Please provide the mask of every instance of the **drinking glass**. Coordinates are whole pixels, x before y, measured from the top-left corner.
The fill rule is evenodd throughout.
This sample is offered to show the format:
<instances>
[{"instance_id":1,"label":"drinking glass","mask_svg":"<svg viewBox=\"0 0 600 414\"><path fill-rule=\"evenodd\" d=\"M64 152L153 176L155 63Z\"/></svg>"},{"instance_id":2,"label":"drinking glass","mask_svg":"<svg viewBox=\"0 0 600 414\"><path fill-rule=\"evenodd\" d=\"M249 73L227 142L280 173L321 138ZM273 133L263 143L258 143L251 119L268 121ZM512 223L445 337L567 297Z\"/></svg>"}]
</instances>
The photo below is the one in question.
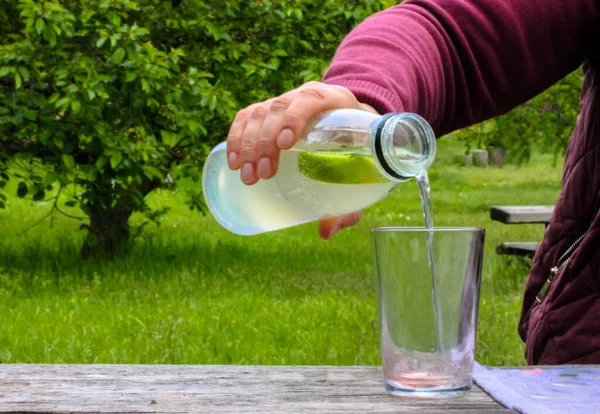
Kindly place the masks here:
<instances>
[{"instance_id":1,"label":"drinking glass","mask_svg":"<svg viewBox=\"0 0 600 414\"><path fill-rule=\"evenodd\" d=\"M393 395L436 396L459 394L471 388L485 230L480 228L440 228L386 227L372 229L372 239L377 287L377 298L381 337L381 345L383 372L386 390Z\"/></svg>"}]
</instances>

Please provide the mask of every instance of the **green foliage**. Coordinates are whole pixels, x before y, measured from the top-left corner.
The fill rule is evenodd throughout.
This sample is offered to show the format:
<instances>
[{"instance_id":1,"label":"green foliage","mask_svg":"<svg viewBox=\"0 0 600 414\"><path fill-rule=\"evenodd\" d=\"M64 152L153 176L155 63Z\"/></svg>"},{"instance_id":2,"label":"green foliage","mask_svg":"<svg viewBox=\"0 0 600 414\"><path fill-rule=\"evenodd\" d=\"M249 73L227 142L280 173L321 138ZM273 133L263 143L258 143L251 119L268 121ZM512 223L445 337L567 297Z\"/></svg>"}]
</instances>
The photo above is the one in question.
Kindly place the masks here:
<instances>
[{"instance_id":1,"label":"green foliage","mask_svg":"<svg viewBox=\"0 0 600 414\"><path fill-rule=\"evenodd\" d=\"M423 225L420 199L415 180L401 184L390 196L365 211L363 221L326 242L319 240L315 223L243 239L224 230L212 217L190 217L183 194L160 189L147 196L150 206L173 208L160 227L149 228L127 256L108 262L80 259L77 246L83 235L76 234L76 223L59 216L55 220L65 233L51 230L46 222L23 236L22 225L37 222L44 213L38 205L9 195L6 213L0 212L0 360L4 363L158 363L183 364L374 365L381 364L374 277L371 258L370 227ZM495 248L501 241L536 241L545 233L543 224L507 225L489 220L490 204L553 204L560 191L561 168L549 166L550 156L535 154L528 166L485 170L450 165L454 154L462 152L461 143L441 138L438 143L442 157L430 168L435 225L444 226L480 226L486 228L481 301L477 337L476 361L491 365L524 365L523 346L516 329L529 262L520 263L495 254ZM136 224L143 219L136 214L131 221Z\"/></svg>"},{"instance_id":2,"label":"green foliage","mask_svg":"<svg viewBox=\"0 0 600 414\"><path fill-rule=\"evenodd\" d=\"M86 228L94 232L103 231L108 222L124 228L119 237L129 238L128 219L133 211L149 211L143 197L163 184L168 173L177 180L187 177L198 183L202 164L211 146L224 139L233 116L241 107L283 92L306 81L320 78L340 41L361 19L393 3L383 0L337 2L271 1L267 0L250 2L195 0L173 1L145 0L58 1L0 0L0 154L0 186L11 177L19 180L18 196L42 200L50 189L76 188L70 195L92 222ZM190 195L191 208L202 209L198 184ZM98 234L101 249L106 248L108 234ZM113 250L123 243L112 240ZM59 212L65 206L54 203Z\"/></svg>"},{"instance_id":3,"label":"green foliage","mask_svg":"<svg viewBox=\"0 0 600 414\"><path fill-rule=\"evenodd\" d=\"M528 102L517 107L507 114L456 132L453 135L463 142L468 150L475 148L485 149L489 146L502 147L507 149L507 157L515 163L520 164L528 162L534 149L553 154L555 165L559 156L564 155L577 117L583 77L582 71L578 70L572 73L547 90Z\"/></svg>"}]
</instances>

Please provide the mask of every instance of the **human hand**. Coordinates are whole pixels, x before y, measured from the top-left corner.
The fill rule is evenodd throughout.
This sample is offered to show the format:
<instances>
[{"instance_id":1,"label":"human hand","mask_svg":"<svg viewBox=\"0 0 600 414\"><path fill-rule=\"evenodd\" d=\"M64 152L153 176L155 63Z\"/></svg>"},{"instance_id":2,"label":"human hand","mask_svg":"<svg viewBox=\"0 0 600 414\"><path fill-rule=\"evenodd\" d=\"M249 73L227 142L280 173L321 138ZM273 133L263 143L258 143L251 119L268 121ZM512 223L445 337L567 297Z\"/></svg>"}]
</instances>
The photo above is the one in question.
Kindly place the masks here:
<instances>
[{"instance_id":1,"label":"human hand","mask_svg":"<svg viewBox=\"0 0 600 414\"><path fill-rule=\"evenodd\" d=\"M321 112L336 109L361 109L376 112L372 107L359 103L354 95L344 87L316 82L308 82L298 88L266 101L253 104L238 112L230 129L227 140L227 157L229 169L240 170L240 179L247 185L255 184L258 180L271 178L276 172L278 168L280 150L286 150L291 148L299 138L309 121Z\"/></svg>"},{"instance_id":2,"label":"human hand","mask_svg":"<svg viewBox=\"0 0 600 414\"><path fill-rule=\"evenodd\" d=\"M256 103L238 112L230 129L227 140L227 158L229 169L240 170L240 178L246 185L253 185L260 179L269 179L277 172L280 151L289 149L296 143L309 121L321 112L336 109L360 109L377 113L370 105L360 103L352 93L344 87L315 82L309 82L296 89L279 96L260 103ZM326 240L330 238L340 230L358 223L363 213L357 212L348 215L320 220L319 235Z\"/></svg>"}]
</instances>

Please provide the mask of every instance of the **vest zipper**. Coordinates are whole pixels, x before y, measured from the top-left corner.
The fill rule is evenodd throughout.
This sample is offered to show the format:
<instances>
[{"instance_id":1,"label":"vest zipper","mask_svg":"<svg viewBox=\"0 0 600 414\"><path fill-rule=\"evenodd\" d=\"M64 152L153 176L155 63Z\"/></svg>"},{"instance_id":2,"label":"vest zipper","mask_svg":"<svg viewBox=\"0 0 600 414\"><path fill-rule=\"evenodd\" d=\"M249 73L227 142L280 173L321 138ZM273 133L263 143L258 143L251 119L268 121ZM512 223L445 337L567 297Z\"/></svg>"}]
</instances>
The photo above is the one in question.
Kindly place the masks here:
<instances>
[{"instance_id":1,"label":"vest zipper","mask_svg":"<svg viewBox=\"0 0 600 414\"><path fill-rule=\"evenodd\" d=\"M551 268L550 275L546 280L544 284L536 296L536 302L541 303L547 294L553 281L559 272L561 270L568 264L573 251L581 242L589 232L593 223L593 219L586 231L581 236L577 238L560 258L559 258L557 266ZM596 196L596 201L594 206L592 218L595 217L600 207L600 189Z\"/></svg>"},{"instance_id":2,"label":"vest zipper","mask_svg":"<svg viewBox=\"0 0 600 414\"><path fill-rule=\"evenodd\" d=\"M559 259L558 261L558 265L550 269L550 276L546 280L544 284L536 296L536 302L541 303L547 294L552 282L556 276L569 262L572 253L574 249L578 246L588 233L589 229L578 238L575 241Z\"/></svg>"},{"instance_id":3,"label":"vest zipper","mask_svg":"<svg viewBox=\"0 0 600 414\"><path fill-rule=\"evenodd\" d=\"M581 242L586 236L589 232L593 223L593 219L587 230L579 237L575 240L562 256L558 259L558 265L552 268L551 267L550 276L545 280L544 284L536 296L536 302L541 303L547 294L552 283L555 278L561 269L562 270L569 262L570 258L573 251ZM596 196L596 201L594 206L592 218L595 216L600 206L600 189Z\"/></svg>"}]
</instances>

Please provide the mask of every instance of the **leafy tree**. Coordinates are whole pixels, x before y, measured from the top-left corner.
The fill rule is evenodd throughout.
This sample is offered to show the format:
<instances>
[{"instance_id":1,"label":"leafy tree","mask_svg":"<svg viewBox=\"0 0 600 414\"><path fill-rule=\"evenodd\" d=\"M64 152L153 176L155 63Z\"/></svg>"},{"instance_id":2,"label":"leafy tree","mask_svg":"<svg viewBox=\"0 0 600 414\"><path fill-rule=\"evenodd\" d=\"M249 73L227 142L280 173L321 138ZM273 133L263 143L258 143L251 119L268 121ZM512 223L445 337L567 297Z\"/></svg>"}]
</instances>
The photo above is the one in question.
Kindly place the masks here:
<instances>
[{"instance_id":1,"label":"leafy tree","mask_svg":"<svg viewBox=\"0 0 600 414\"><path fill-rule=\"evenodd\" d=\"M543 151L554 154L554 163L560 157L564 156L573 131L579 110L580 97L583 81L583 71L577 70L537 97L533 101L533 105L539 108L538 115L538 129L534 146Z\"/></svg>"},{"instance_id":2,"label":"leafy tree","mask_svg":"<svg viewBox=\"0 0 600 414\"><path fill-rule=\"evenodd\" d=\"M17 195L37 201L52 197L55 201L51 211L73 216L69 209L78 206L86 217L81 226L88 232L82 251L86 255L112 255L127 248L133 238L129 220L133 212L142 212L155 221L163 211L150 211L144 200L150 192L167 184L167 174L178 180L187 176L199 184L200 168L211 146L224 138L232 118L238 109L321 76L340 41L363 18L393 3L385 0L321 1L217 0L66 0L60 1L0 0L0 208L4 207L6 199L2 189L8 180L17 180ZM198 191L189 196L191 209L202 210L202 197ZM75 188L65 205L59 205L57 196L68 188Z\"/></svg>"},{"instance_id":3,"label":"leafy tree","mask_svg":"<svg viewBox=\"0 0 600 414\"><path fill-rule=\"evenodd\" d=\"M572 73L547 90L540 94L530 101L514 109L507 114L454 133L453 136L464 142L467 150L492 146L505 148L512 161L517 164L525 163L529 160L534 149L554 155L554 162L565 153L577 117L583 77L582 71L578 70Z\"/></svg>"}]
</instances>

